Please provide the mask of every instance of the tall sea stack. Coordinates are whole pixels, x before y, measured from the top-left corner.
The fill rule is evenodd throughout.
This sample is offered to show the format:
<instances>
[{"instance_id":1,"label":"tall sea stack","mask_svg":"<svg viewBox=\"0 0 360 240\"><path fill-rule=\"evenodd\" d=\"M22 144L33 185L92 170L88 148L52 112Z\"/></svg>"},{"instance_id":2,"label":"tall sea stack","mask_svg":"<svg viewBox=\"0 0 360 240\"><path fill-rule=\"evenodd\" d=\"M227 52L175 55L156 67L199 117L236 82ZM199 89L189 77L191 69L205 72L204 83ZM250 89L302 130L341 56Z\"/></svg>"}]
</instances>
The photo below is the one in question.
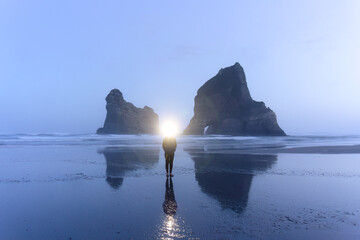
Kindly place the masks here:
<instances>
[{"instance_id":1,"label":"tall sea stack","mask_svg":"<svg viewBox=\"0 0 360 240\"><path fill-rule=\"evenodd\" d=\"M234 65L220 70L217 75L206 82L203 86L199 88L195 97L194 115L186 129L184 130L184 134L202 135L207 134L240 135L257 136L282 136L286 135L284 131L278 125L275 113L269 108L265 106L264 102L258 102L253 100L248 89L245 74L243 69L238 62Z\"/></svg>"},{"instance_id":2,"label":"tall sea stack","mask_svg":"<svg viewBox=\"0 0 360 240\"><path fill-rule=\"evenodd\" d=\"M158 134L159 130L159 119L158 115L154 112L152 108L146 106L143 108L139 108L135 107L132 103L125 101L121 92L117 89L112 89L106 98L106 105L107 113L104 125L103 127L97 130L97 134Z\"/></svg>"}]
</instances>

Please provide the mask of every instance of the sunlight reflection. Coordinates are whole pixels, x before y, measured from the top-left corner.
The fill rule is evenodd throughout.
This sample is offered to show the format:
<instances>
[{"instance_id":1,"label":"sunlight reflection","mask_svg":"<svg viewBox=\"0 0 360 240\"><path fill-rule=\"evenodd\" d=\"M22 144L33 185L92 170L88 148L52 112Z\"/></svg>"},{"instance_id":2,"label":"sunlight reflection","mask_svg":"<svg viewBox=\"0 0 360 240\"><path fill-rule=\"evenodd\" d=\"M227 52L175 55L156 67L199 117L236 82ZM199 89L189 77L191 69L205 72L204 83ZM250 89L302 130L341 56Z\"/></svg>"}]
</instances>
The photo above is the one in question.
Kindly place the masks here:
<instances>
[{"instance_id":1,"label":"sunlight reflection","mask_svg":"<svg viewBox=\"0 0 360 240\"><path fill-rule=\"evenodd\" d=\"M172 216L170 216L166 224L167 226L167 231L171 231L173 227L174 223L174 220Z\"/></svg>"},{"instance_id":2,"label":"sunlight reflection","mask_svg":"<svg viewBox=\"0 0 360 240\"><path fill-rule=\"evenodd\" d=\"M185 222L180 220L179 216L175 217L177 210L177 202L176 202L174 190L172 178L167 178L165 184L165 199L163 203L163 209L165 216L159 229L158 238L163 240L172 239L177 239L184 238L189 235L185 229Z\"/></svg>"},{"instance_id":3,"label":"sunlight reflection","mask_svg":"<svg viewBox=\"0 0 360 240\"><path fill-rule=\"evenodd\" d=\"M167 215L166 216L160 229L159 235L160 239L165 240L173 239L184 238L186 237L185 229L179 225L178 221L179 220L173 217L175 216Z\"/></svg>"}]
</instances>

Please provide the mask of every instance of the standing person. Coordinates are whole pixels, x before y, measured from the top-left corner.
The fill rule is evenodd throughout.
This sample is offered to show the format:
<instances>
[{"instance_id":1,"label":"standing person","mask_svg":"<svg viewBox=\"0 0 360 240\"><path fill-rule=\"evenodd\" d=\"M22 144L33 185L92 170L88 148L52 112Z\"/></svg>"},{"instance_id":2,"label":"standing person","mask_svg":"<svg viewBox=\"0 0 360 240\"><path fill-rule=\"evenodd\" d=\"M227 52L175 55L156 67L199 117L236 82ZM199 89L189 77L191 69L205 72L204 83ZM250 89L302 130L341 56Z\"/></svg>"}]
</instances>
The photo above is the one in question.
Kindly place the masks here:
<instances>
[{"instance_id":1,"label":"standing person","mask_svg":"<svg viewBox=\"0 0 360 240\"><path fill-rule=\"evenodd\" d=\"M174 154L176 150L177 145L175 137L165 137L163 141L163 142L162 146L165 153L165 162L166 176L169 177L173 177L172 171L173 165ZM169 173L170 171L170 175Z\"/></svg>"}]
</instances>

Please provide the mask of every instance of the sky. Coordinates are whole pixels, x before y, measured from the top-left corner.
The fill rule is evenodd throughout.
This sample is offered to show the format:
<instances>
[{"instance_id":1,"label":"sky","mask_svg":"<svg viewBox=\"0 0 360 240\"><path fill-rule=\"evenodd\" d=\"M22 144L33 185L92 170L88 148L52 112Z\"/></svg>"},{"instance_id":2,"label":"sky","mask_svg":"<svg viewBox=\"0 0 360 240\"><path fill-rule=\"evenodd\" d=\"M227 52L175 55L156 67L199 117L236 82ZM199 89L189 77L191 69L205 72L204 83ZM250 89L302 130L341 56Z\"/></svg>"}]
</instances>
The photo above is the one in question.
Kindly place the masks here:
<instances>
[{"instance_id":1,"label":"sky","mask_svg":"<svg viewBox=\"0 0 360 240\"><path fill-rule=\"evenodd\" d=\"M360 134L360 1L354 0L258 0L252 1L230 0L217 1L203 0L162 1L68 0L57 1L39 0L0 0L0 133L94 133L105 121L105 97L111 89L118 88L123 94L125 99L138 107L150 106L159 114L160 120L173 119L179 123L181 129L185 128L193 114L194 98L199 87L223 68L238 62L243 66L253 100L262 101L276 113L279 125L288 134Z\"/></svg>"}]
</instances>

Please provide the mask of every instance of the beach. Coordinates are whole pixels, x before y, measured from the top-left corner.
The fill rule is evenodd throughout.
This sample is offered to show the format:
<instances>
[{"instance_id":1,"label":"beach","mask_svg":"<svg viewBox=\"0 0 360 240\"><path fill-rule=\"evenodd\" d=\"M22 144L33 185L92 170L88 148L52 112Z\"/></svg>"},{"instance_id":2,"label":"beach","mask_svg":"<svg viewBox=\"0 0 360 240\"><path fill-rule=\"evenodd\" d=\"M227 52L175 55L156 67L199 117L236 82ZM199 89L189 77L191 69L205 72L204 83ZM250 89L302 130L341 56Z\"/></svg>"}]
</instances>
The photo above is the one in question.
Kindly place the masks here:
<instances>
[{"instance_id":1,"label":"beach","mask_svg":"<svg viewBox=\"0 0 360 240\"><path fill-rule=\"evenodd\" d=\"M174 176L171 181L165 177L164 157L160 136L144 135L121 135L65 134L0 135L0 212L0 239L360 239L360 195L358 188L360 181L360 169L356 168L360 157L360 136L300 136L278 137L186 136L178 137L178 145L174 162Z\"/></svg>"}]
</instances>

